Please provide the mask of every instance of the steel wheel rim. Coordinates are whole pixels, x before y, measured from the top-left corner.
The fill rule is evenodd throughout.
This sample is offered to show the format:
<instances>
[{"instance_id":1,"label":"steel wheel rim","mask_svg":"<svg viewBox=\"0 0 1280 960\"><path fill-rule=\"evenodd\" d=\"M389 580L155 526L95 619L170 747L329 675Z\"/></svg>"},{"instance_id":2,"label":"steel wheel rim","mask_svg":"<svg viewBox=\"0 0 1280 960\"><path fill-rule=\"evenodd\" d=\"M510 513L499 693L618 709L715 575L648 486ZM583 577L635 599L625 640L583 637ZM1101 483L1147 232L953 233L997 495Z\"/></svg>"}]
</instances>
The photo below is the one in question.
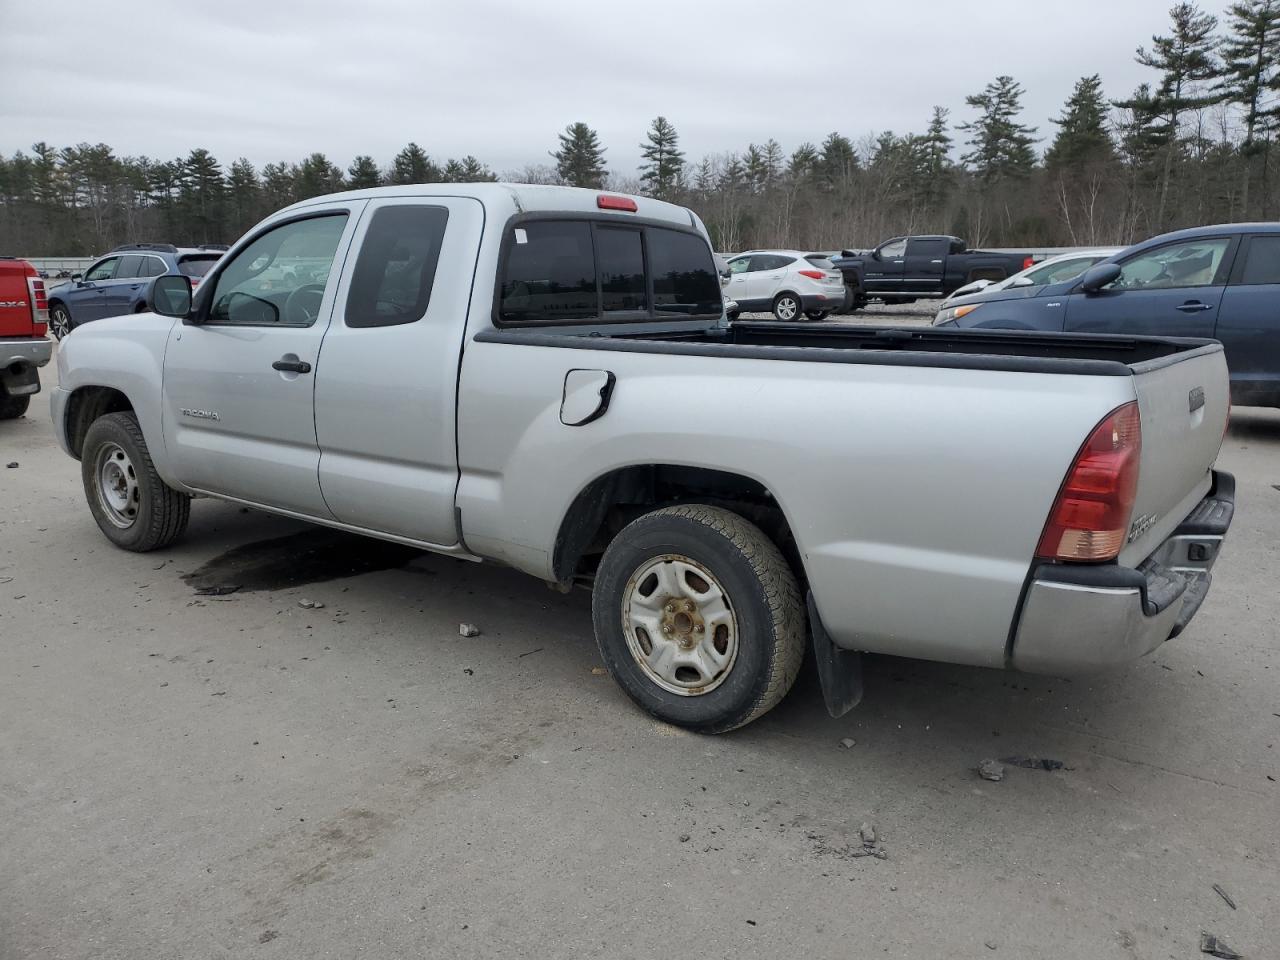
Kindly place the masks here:
<instances>
[{"instance_id":1,"label":"steel wheel rim","mask_svg":"<svg viewBox=\"0 0 1280 960\"><path fill-rule=\"evenodd\" d=\"M69 331L69 318L65 311L61 308L55 308L50 315L50 325L54 334L56 339L62 339Z\"/></svg>"},{"instance_id":2,"label":"steel wheel rim","mask_svg":"<svg viewBox=\"0 0 1280 960\"><path fill-rule=\"evenodd\" d=\"M777 311L781 319L786 320L794 319L798 311L797 303L792 298L784 298L778 301Z\"/></svg>"},{"instance_id":3,"label":"steel wheel rim","mask_svg":"<svg viewBox=\"0 0 1280 960\"><path fill-rule=\"evenodd\" d=\"M700 696L711 692L726 680L735 665L739 645L737 620L726 590L710 570L699 562L684 555L668 554L645 560L630 577L623 592L621 616L628 649L649 680L668 692L682 696Z\"/></svg>"},{"instance_id":4,"label":"steel wheel rim","mask_svg":"<svg viewBox=\"0 0 1280 960\"><path fill-rule=\"evenodd\" d=\"M119 529L127 529L136 521L140 507L140 490L134 466L125 450L119 444L107 443L99 448L95 463L96 492L100 506L110 522Z\"/></svg>"}]
</instances>

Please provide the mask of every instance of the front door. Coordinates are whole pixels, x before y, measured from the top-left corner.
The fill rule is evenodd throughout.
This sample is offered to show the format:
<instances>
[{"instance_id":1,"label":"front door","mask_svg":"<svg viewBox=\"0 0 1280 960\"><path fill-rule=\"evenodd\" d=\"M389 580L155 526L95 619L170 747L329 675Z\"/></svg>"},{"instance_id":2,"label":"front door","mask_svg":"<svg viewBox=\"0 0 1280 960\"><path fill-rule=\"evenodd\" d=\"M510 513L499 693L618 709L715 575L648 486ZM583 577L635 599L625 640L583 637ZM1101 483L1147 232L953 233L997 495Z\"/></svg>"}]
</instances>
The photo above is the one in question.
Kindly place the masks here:
<instances>
[{"instance_id":1,"label":"front door","mask_svg":"<svg viewBox=\"0 0 1280 960\"><path fill-rule=\"evenodd\" d=\"M363 528L441 545L459 542L454 506L458 474L455 412L459 363L476 259L484 224L482 204L472 198L399 198L370 201L359 228L338 289L334 318L324 339L315 380L315 419L320 450L319 479L325 501L338 520Z\"/></svg>"},{"instance_id":2,"label":"front door","mask_svg":"<svg viewBox=\"0 0 1280 960\"><path fill-rule=\"evenodd\" d=\"M1064 329L1069 332L1087 332L1212 338L1235 241L1229 236L1175 242L1141 252L1121 263L1121 277L1096 293L1073 292L1067 299Z\"/></svg>"},{"instance_id":3,"label":"front door","mask_svg":"<svg viewBox=\"0 0 1280 960\"><path fill-rule=\"evenodd\" d=\"M884 243L864 259L864 289L868 294L879 295L896 293L901 289L907 242L907 238L899 238Z\"/></svg>"},{"instance_id":4,"label":"front door","mask_svg":"<svg viewBox=\"0 0 1280 960\"><path fill-rule=\"evenodd\" d=\"M71 314L73 324L77 325L85 322L102 319L105 315L106 305L105 296L108 288L113 281L119 267L121 258L116 255L104 259L93 265L79 281L73 281L72 285L61 294Z\"/></svg>"},{"instance_id":5,"label":"front door","mask_svg":"<svg viewBox=\"0 0 1280 960\"><path fill-rule=\"evenodd\" d=\"M338 264L350 243L364 200L313 209L268 226L228 256L200 289L194 322L175 324L164 356L163 419L166 448L178 480L199 490L321 518L332 518L321 494L318 476L319 454L314 419L314 385L321 344L335 303Z\"/></svg>"}]
</instances>

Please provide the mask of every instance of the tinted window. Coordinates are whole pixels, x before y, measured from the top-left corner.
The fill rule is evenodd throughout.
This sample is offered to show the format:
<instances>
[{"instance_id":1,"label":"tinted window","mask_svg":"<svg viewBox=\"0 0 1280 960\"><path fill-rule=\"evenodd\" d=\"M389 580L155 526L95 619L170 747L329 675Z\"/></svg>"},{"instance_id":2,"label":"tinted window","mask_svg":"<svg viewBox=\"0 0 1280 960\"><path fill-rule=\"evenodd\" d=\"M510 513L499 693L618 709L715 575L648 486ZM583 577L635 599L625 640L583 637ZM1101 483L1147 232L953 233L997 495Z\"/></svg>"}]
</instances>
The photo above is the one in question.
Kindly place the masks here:
<instances>
[{"instance_id":1,"label":"tinted window","mask_svg":"<svg viewBox=\"0 0 1280 960\"><path fill-rule=\"evenodd\" d=\"M834 263L828 258L817 255L810 255L805 257L808 262L818 269L826 271L833 271L836 269Z\"/></svg>"},{"instance_id":2,"label":"tinted window","mask_svg":"<svg viewBox=\"0 0 1280 960\"><path fill-rule=\"evenodd\" d=\"M138 255L126 255L119 258L119 264L114 275L114 279L125 279L137 277L144 258Z\"/></svg>"},{"instance_id":3,"label":"tinted window","mask_svg":"<svg viewBox=\"0 0 1280 960\"><path fill-rule=\"evenodd\" d=\"M785 256L777 255L761 254L752 257L752 272L764 271L780 269L793 262L794 258Z\"/></svg>"},{"instance_id":4,"label":"tinted window","mask_svg":"<svg viewBox=\"0 0 1280 960\"><path fill-rule=\"evenodd\" d=\"M99 262L92 267L82 278L86 281L100 281L112 279L119 263L119 258L115 257L111 257Z\"/></svg>"},{"instance_id":5,"label":"tinted window","mask_svg":"<svg viewBox=\"0 0 1280 960\"><path fill-rule=\"evenodd\" d=\"M1255 236L1250 239L1244 269L1240 280L1241 284L1280 284L1280 236Z\"/></svg>"},{"instance_id":6,"label":"tinted window","mask_svg":"<svg viewBox=\"0 0 1280 960\"><path fill-rule=\"evenodd\" d=\"M711 251L705 239L699 235L658 228L648 228L647 234L650 271L652 275L655 311L660 314L720 314L722 307L722 299Z\"/></svg>"},{"instance_id":7,"label":"tinted window","mask_svg":"<svg viewBox=\"0 0 1280 960\"><path fill-rule=\"evenodd\" d=\"M388 326L413 322L423 317L427 311L449 212L443 207L412 205L382 207L374 215L364 239L353 274L345 312L346 324L350 327Z\"/></svg>"},{"instance_id":8,"label":"tinted window","mask_svg":"<svg viewBox=\"0 0 1280 960\"><path fill-rule=\"evenodd\" d=\"M950 244L949 239L942 238L934 239L913 239L909 241L907 252L914 257L942 258L946 254Z\"/></svg>"},{"instance_id":9,"label":"tinted window","mask_svg":"<svg viewBox=\"0 0 1280 960\"><path fill-rule=\"evenodd\" d=\"M641 232L634 230L601 227L596 230L596 253L601 287L603 312L634 311L648 311Z\"/></svg>"},{"instance_id":10,"label":"tinted window","mask_svg":"<svg viewBox=\"0 0 1280 960\"><path fill-rule=\"evenodd\" d=\"M585 222L536 221L512 228L501 290L500 316L502 320L517 322L543 321L590 318L598 315L595 262L590 224Z\"/></svg>"},{"instance_id":11,"label":"tinted window","mask_svg":"<svg viewBox=\"0 0 1280 960\"><path fill-rule=\"evenodd\" d=\"M211 323L260 325L281 324L309 326L317 319L327 281L347 218L346 213L313 217L284 224L261 234L232 258L216 278L210 317Z\"/></svg>"},{"instance_id":12,"label":"tinted window","mask_svg":"<svg viewBox=\"0 0 1280 960\"><path fill-rule=\"evenodd\" d=\"M1122 275L1111 286L1116 289L1164 289L1203 286L1212 284L1230 242L1229 238L1215 238L1170 244L1138 255L1122 264Z\"/></svg>"},{"instance_id":13,"label":"tinted window","mask_svg":"<svg viewBox=\"0 0 1280 960\"><path fill-rule=\"evenodd\" d=\"M145 277L154 277L164 275L168 273L168 268L164 261L157 257L151 256L146 256L142 258L142 264L139 271L138 276Z\"/></svg>"},{"instance_id":14,"label":"tinted window","mask_svg":"<svg viewBox=\"0 0 1280 960\"><path fill-rule=\"evenodd\" d=\"M182 258L178 264L178 269L182 274L192 278L203 278L218 260L218 255L213 256L194 256Z\"/></svg>"}]
</instances>

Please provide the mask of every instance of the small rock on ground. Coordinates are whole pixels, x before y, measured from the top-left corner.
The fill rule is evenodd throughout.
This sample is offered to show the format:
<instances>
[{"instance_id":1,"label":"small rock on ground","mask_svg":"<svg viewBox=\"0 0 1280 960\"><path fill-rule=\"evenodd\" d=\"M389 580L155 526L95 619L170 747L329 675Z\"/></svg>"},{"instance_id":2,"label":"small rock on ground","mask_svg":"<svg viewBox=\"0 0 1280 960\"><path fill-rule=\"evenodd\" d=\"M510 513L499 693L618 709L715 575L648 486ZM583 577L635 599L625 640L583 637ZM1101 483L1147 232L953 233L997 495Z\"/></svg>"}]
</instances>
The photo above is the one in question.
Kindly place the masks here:
<instances>
[{"instance_id":1,"label":"small rock on ground","mask_svg":"<svg viewBox=\"0 0 1280 960\"><path fill-rule=\"evenodd\" d=\"M984 759L979 764L977 768L979 774L983 779L991 781L1000 781L1004 778L1005 770L1004 766L999 762L993 759Z\"/></svg>"},{"instance_id":2,"label":"small rock on ground","mask_svg":"<svg viewBox=\"0 0 1280 960\"><path fill-rule=\"evenodd\" d=\"M479 636L481 631L476 625L464 622L459 624L459 636L468 638Z\"/></svg>"},{"instance_id":3,"label":"small rock on ground","mask_svg":"<svg viewBox=\"0 0 1280 960\"><path fill-rule=\"evenodd\" d=\"M840 741L840 746L845 749L852 749L856 744L856 740L852 738L845 738Z\"/></svg>"}]
</instances>

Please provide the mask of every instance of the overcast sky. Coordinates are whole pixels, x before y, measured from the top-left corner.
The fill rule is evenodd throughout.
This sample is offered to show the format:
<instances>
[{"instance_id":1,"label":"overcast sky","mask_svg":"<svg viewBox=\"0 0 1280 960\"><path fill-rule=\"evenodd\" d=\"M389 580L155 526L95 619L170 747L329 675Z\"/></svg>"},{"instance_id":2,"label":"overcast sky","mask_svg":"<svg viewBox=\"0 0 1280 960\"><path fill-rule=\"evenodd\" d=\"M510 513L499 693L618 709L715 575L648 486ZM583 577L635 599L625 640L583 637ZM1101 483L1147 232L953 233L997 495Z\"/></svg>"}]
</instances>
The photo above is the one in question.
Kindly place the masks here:
<instances>
[{"instance_id":1,"label":"overcast sky","mask_svg":"<svg viewBox=\"0 0 1280 960\"><path fill-rule=\"evenodd\" d=\"M1050 138L1053 117L1079 76L1099 72L1109 97L1122 97L1154 74L1133 62L1134 49L1167 28L1170 0L971 0L779 2L775 0L633 0L627 4L570 0L440 2L404 0L201 0L137 5L76 0L0 0L0 151L6 155L42 139L59 147L84 141L109 143L120 154L169 159L204 145L226 164L243 155L259 166L320 151L345 168L356 153L370 153L383 167L406 141L417 141L437 160L471 153L498 172L546 162L564 125L582 119L600 132L610 170L629 176L639 161L639 144L653 116L671 119L690 159L776 137L787 151L836 129L856 140L874 131L921 131L934 104L951 108L953 124L972 116L963 99L1001 73L1013 75L1025 88L1025 120ZM1202 8L1221 16L1226 0L1209 0Z\"/></svg>"}]
</instances>

